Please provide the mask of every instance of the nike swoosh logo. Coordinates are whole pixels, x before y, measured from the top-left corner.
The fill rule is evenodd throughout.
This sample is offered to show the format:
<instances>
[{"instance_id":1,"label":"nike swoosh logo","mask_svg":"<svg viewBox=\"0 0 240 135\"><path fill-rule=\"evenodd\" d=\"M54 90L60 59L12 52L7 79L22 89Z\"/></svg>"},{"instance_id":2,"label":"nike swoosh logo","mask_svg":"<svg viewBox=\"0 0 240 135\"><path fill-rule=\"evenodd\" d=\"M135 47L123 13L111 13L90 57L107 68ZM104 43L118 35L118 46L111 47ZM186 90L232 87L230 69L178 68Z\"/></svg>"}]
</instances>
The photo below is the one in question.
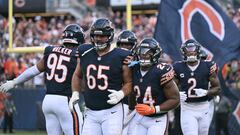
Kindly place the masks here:
<instances>
[{"instance_id":1,"label":"nike swoosh logo","mask_svg":"<svg viewBox=\"0 0 240 135\"><path fill-rule=\"evenodd\" d=\"M113 114L117 112L118 111L115 111L111 112L111 114Z\"/></svg>"},{"instance_id":2,"label":"nike swoosh logo","mask_svg":"<svg viewBox=\"0 0 240 135\"><path fill-rule=\"evenodd\" d=\"M156 120L157 123L162 121L160 120Z\"/></svg>"}]
</instances>

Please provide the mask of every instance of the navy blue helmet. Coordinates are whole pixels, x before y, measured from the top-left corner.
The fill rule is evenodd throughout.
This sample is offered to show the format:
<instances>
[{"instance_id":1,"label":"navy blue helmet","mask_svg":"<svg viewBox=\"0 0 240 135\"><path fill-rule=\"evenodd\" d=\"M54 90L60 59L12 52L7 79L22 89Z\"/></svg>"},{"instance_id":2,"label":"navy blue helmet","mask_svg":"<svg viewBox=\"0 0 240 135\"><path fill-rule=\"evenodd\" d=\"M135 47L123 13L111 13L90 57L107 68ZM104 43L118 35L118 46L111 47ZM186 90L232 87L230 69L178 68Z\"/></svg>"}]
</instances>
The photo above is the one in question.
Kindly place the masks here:
<instances>
[{"instance_id":1,"label":"navy blue helmet","mask_svg":"<svg viewBox=\"0 0 240 135\"><path fill-rule=\"evenodd\" d=\"M140 62L140 66L150 66L159 62L159 59L162 53L162 49L157 41L153 38L146 38L142 40L137 48L137 52L138 58Z\"/></svg>"},{"instance_id":2,"label":"navy blue helmet","mask_svg":"<svg viewBox=\"0 0 240 135\"><path fill-rule=\"evenodd\" d=\"M91 42L95 45L96 49L100 50L104 49L109 46L112 41L113 41L114 35L114 30L112 26L112 22L109 20L105 18L99 18L101 19L97 19L92 25L90 29L90 34ZM94 40L94 38L96 35L103 36L108 36L108 40L104 43L99 42Z\"/></svg>"},{"instance_id":3,"label":"navy blue helmet","mask_svg":"<svg viewBox=\"0 0 240 135\"><path fill-rule=\"evenodd\" d=\"M200 55L201 47L200 43L193 39L190 39L188 40L182 44L181 48L180 49L182 54L185 61L190 62L194 62L200 59Z\"/></svg>"},{"instance_id":4,"label":"navy blue helmet","mask_svg":"<svg viewBox=\"0 0 240 135\"><path fill-rule=\"evenodd\" d=\"M128 30L123 30L125 31L122 31L119 35L117 39L117 47L121 47L121 44L127 44L131 46L131 50L137 43L137 38L133 32Z\"/></svg>"},{"instance_id":5,"label":"navy blue helmet","mask_svg":"<svg viewBox=\"0 0 240 135\"><path fill-rule=\"evenodd\" d=\"M85 37L83 31L83 29L77 24L70 24L66 26L63 32L63 36L62 37L64 46L65 45L69 44L73 45L77 45L78 46L79 44L83 44L85 41Z\"/></svg>"}]
</instances>

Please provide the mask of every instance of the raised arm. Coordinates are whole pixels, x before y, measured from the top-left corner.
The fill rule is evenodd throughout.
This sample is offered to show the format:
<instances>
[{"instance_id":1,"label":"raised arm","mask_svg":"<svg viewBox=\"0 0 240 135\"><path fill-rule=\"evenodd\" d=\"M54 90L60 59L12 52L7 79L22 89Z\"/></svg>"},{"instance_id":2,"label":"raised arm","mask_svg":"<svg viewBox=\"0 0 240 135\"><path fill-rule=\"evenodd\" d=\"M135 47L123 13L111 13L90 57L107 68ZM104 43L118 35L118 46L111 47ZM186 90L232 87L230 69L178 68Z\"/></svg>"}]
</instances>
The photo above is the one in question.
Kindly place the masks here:
<instances>
[{"instance_id":1,"label":"raised arm","mask_svg":"<svg viewBox=\"0 0 240 135\"><path fill-rule=\"evenodd\" d=\"M45 70L44 61L44 59L41 59L37 64L27 69L20 75L16 78L12 80L8 81L0 86L0 91L5 92L9 91L10 90L16 86L17 85L25 82L31 79L39 74Z\"/></svg>"}]
</instances>

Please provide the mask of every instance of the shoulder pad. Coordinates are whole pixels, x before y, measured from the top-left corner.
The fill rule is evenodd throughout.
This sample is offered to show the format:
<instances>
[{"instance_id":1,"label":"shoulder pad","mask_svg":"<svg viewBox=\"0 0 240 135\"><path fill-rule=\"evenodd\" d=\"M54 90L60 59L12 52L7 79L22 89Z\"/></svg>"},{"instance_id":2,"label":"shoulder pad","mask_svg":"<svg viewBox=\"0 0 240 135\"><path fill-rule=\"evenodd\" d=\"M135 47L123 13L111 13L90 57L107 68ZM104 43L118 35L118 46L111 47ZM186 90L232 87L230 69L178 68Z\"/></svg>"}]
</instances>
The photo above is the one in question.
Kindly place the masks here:
<instances>
[{"instance_id":1,"label":"shoulder pad","mask_svg":"<svg viewBox=\"0 0 240 135\"><path fill-rule=\"evenodd\" d=\"M114 48L122 55L130 55L131 53L131 51L119 48Z\"/></svg>"},{"instance_id":2,"label":"shoulder pad","mask_svg":"<svg viewBox=\"0 0 240 135\"><path fill-rule=\"evenodd\" d=\"M214 73L217 73L218 69L218 68L217 64L213 61L204 61L207 62L208 68L209 66L210 75Z\"/></svg>"},{"instance_id":3,"label":"shoulder pad","mask_svg":"<svg viewBox=\"0 0 240 135\"><path fill-rule=\"evenodd\" d=\"M44 51L44 55L48 55L50 52L51 54L51 52L54 47L53 45L48 45L50 46L45 47Z\"/></svg>"},{"instance_id":4,"label":"shoulder pad","mask_svg":"<svg viewBox=\"0 0 240 135\"><path fill-rule=\"evenodd\" d=\"M94 46L90 44L81 44L83 45L79 45L77 49L78 52L78 56L81 57L85 55L89 52L93 50L94 48Z\"/></svg>"},{"instance_id":5,"label":"shoulder pad","mask_svg":"<svg viewBox=\"0 0 240 135\"><path fill-rule=\"evenodd\" d=\"M172 66L166 63L159 63L157 66L157 68L161 70L161 77L160 81L161 85L162 85L168 82L173 79L174 75L174 71Z\"/></svg>"}]
</instances>

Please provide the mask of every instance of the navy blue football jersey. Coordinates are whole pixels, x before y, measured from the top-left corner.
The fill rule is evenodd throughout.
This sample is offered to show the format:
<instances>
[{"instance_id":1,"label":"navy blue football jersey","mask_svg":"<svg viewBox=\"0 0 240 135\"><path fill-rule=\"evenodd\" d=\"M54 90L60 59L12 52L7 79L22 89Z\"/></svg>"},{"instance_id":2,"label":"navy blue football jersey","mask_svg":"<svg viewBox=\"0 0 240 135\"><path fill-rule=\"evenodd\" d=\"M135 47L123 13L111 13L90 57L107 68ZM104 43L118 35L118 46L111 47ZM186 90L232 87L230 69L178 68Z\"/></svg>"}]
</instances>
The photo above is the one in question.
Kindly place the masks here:
<instances>
[{"instance_id":1,"label":"navy blue football jersey","mask_svg":"<svg viewBox=\"0 0 240 135\"><path fill-rule=\"evenodd\" d=\"M197 68L193 71L189 68L186 62L180 61L181 62L177 62L172 66L174 67L175 75L176 79L178 79L180 86L180 91L185 91L187 95L187 99L186 102L200 102L208 100L209 97L207 96L201 97L197 97L194 90L192 89L196 88L200 88L208 90L209 88L209 77L210 77L212 73L217 71L217 66L215 62L211 61L200 61L200 62Z\"/></svg>"},{"instance_id":2,"label":"navy blue football jersey","mask_svg":"<svg viewBox=\"0 0 240 135\"><path fill-rule=\"evenodd\" d=\"M164 84L172 80L174 76L174 72L172 66L169 65L165 63L160 63L151 67L147 73L143 76L142 75L139 66L134 66L133 71L133 80L134 92L136 96L136 99L137 103L143 104L147 104L151 106L154 106L159 105L164 102L166 101L166 99L163 88ZM155 116L164 115L162 114L156 114L152 115L149 116Z\"/></svg>"},{"instance_id":3,"label":"navy blue football jersey","mask_svg":"<svg viewBox=\"0 0 240 135\"><path fill-rule=\"evenodd\" d=\"M123 83L123 70L122 68L124 59L129 55L130 55L130 52L128 51L117 48L114 48L113 50L102 56L99 56L94 48L94 46L90 44L85 44L80 46L79 45L78 52L79 50L80 64L81 68L86 84L86 88L84 92L84 97L86 106L91 109L94 110L101 110L110 108L115 105L111 105L106 102L110 98L107 96L111 93L106 90L110 89L117 90L121 90Z\"/></svg>"},{"instance_id":4,"label":"navy blue football jersey","mask_svg":"<svg viewBox=\"0 0 240 135\"><path fill-rule=\"evenodd\" d=\"M47 90L46 94L52 94L68 96L70 97L72 93L71 86L71 84L72 76L75 70L77 63L76 49L69 49L62 46L49 46L45 48L44 55L45 76L45 81Z\"/></svg>"}]
</instances>

